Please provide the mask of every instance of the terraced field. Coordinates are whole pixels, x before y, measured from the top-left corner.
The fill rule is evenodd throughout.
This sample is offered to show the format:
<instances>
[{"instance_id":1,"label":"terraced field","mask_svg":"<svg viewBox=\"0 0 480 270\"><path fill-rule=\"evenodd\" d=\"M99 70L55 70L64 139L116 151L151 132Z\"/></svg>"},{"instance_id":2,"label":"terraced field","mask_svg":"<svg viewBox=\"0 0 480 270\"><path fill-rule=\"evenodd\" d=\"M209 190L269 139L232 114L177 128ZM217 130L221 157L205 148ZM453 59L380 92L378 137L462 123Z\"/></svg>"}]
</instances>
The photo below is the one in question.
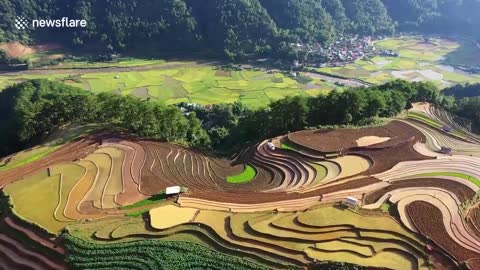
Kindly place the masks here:
<instances>
[{"instance_id":1,"label":"terraced field","mask_svg":"<svg viewBox=\"0 0 480 270\"><path fill-rule=\"evenodd\" d=\"M429 265L455 267L464 263L477 270L480 255L480 210L479 205L480 175L479 138L469 130L469 123L426 104L415 104L406 118L394 120L384 126L359 129L306 130L263 141L246 149L234 160L212 157L197 150L167 143L108 133L88 135L60 147L45 157L8 170L0 172L0 182L6 196L2 224L18 231L20 236L0 233L0 246L19 245L12 261L0 260L1 265L24 265L28 268L41 269L49 264L63 266L50 255L63 252L62 243L54 239L66 239L68 265L82 269L95 266L114 267L107 259L92 260L89 255L97 253L119 259L115 268L147 269L160 261L186 263L177 258L178 253L157 253L161 246L189 253L194 248L209 256L198 260L203 265L211 263L211 258L217 258L223 267L230 267L228 261L245 258L245 269L294 269L311 265L318 261L345 262L366 267L386 267L390 269L429 269ZM137 249L132 255L157 254L149 260L123 256L137 244L145 250ZM31 251L29 247L21 248L24 240L42 245L42 252ZM167 196L166 187L181 186L182 194ZM348 197L357 199L357 205L349 207L342 202ZM275 151L268 147L268 141L276 146ZM451 153L443 153L451 146Z\"/></svg>"}]
</instances>

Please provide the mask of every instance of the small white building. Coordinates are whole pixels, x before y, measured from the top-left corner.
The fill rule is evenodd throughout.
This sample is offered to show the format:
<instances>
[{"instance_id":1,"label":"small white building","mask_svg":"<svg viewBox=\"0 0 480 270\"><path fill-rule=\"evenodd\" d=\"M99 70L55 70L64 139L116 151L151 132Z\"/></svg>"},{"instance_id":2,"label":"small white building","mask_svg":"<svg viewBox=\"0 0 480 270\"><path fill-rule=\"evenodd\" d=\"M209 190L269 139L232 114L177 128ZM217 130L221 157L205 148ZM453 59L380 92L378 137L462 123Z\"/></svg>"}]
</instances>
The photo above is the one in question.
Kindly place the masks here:
<instances>
[{"instance_id":1,"label":"small white building","mask_svg":"<svg viewBox=\"0 0 480 270\"><path fill-rule=\"evenodd\" d=\"M179 186L173 186L171 187L167 187L166 190L166 195L179 195L177 194L181 193L181 187Z\"/></svg>"},{"instance_id":2,"label":"small white building","mask_svg":"<svg viewBox=\"0 0 480 270\"><path fill-rule=\"evenodd\" d=\"M272 142L268 142L267 145L268 148L273 151L277 148L275 146Z\"/></svg>"},{"instance_id":3,"label":"small white building","mask_svg":"<svg viewBox=\"0 0 480 270\"><path fill-rule=\"evenodd\" d=\"M343 203L348 206L351 207L356 207L358 204L358 200L356 198L352 197L348 197L344 199Z\"/></svg>"}]
</instances>

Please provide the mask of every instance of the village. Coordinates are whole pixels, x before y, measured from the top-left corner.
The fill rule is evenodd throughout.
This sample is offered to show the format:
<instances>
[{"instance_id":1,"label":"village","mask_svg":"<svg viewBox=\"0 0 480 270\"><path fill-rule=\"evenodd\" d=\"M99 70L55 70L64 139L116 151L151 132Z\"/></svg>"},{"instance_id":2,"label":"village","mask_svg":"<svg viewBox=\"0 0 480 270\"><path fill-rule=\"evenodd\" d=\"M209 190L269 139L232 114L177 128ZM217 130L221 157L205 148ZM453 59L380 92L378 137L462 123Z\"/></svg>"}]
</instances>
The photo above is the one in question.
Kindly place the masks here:
<instances>
[{"instance_id":1,"label":"village","mask_svg":"<svg viewBox=\"0 0 480 270\"><path fill-rule=\"evenodd\" d=\"M371 58L375 56L400 57L399 53L392 50L378 49L375 46L373 41L383 39L383 37L371 37L373 36L359 37L358 35L351 37L343 37L334 42L330 46L325 47L318 43L314 44L302 44L300 43L290 44L298 57L293 63L293 68L297 69L305 66L321 68L326 67L340 67L356 61L363 58Z\"/></svg>"}]
</instances>

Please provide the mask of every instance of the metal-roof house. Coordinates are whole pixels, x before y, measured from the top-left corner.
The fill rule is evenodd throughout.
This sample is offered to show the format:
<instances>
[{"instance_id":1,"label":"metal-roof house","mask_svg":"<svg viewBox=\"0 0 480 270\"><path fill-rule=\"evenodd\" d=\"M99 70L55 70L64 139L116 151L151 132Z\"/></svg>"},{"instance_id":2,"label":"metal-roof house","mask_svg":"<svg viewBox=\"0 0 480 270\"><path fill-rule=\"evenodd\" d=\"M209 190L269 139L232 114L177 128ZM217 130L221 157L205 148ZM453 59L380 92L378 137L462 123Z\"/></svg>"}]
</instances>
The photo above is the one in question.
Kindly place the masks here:
<instances>
[{"instance_id":1,"label":"metal-roof house","mask_svg":"<svg viewBox=\"0 0 480 270\"><path fill-rule=\"evenodd\" d=\"M180 193L181 193L181 187L179 186L173 186L171 187L167 187L166 190L166 195L176 195Z\"/></svg>"},{"instance_id":2,"label":"metal-roof house","mask_svg":"<svg viewBox=\"0 0 480 270\"><path fill-rule=\"evenodd\" d=\"M348 197L343 200L343 202L344 204L350 207L356 207L358 204L358 199L357 199L353 197Z\"/></svg>"}]
</instances>

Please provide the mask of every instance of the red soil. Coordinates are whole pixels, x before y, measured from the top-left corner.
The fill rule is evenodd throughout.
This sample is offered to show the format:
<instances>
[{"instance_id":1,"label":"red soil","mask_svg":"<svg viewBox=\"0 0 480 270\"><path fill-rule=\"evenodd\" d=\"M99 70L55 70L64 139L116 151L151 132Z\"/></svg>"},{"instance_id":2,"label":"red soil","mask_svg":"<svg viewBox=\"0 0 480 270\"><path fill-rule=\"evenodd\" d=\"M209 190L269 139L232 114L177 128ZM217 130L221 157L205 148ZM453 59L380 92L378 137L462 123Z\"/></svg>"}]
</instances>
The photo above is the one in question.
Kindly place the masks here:
<instances>
[{"instance_id":1,"label":"red soil","mask_svg":"<svg viewBox=\"0 0 480 270\"><path fill-rule=\"evenodd\" d=\"M140 191L145 194L151 195L159 193L169 186L177 185L189 188L190 192L210 190L222 191L255 190L255 186L259 181L253 181L252 183L244 185L234 185L227 183L226 178L230 175L235 175L240 173L245 169L244 165L227 160L207 157L197 152L176 145L149 141L139 141L138 143L144 148L146 155L145 163L142 169ZM262 171L262 175L270 176L270 173ZM270 182L271 178L266 180Z\"/></svg>"},{"instance_id":2,"label":"red soil","mask_svg":"<svg viewBox=\"0 0 480 270\"><path fill-rule=\"evenodd\" d=\"M255 203L265 203L274 202L282 200L291 200L312 197L344 190L358 188L381 181L372 177L368 177L348 182L317 189L313 191L301 194L297 193L290 193L280 192L276 193L254 192L222 192L214 190L208 191L202 191L181 195L183 196L208 200L224 202L244 204Z\"/></svg>"},{"instance_id":3,"label":"red soil","mask_svg":"<svg viewBox=\"0 0 480 270\"><path fill-rule=\"evenodd\" d=\"M355 148L365 149L366 148L381 148L390 147L404 141L409 139L413 136L420 138L424 137L420 132L407 124L397 121L393 121L384 127L374 127L355 129L322 130L312 130L296 132L288 135L288 138L293 142L299 145L318 151L327 153L330 152L337 152L343 149L344 150ZM390 137L391 139L385 142L365 147L357 147L356 140L366 136Z\"/></svg>"},{"instance_id":4,"label":"red soil","mask_svg":"<svg viewBox=\"0 0 480 270\"><path fill-rule=\"evenodd\" d=\"M469 250L456 243L448 234L444 226L439 226L439 224L443 224L443 219L441 211L434 206L426 202L416 201L406 206L407 213L413 224L421 234L431 239L439 246L445 250L460 262L475 258L480 259L480 255Z\"/></svg>"},{"instance_id":5,"label":"red soil","mask_svg":"<svg viewBox=\"0 0 480 270\"><path fill-rule=\"evenodd\" d=\"M458 267L454 261L446 256L440 252L434 250L434 251L429 254L435 270L456 270L459 268ZM476 269L478 268L473 268Z\"/></svg>"},{"instance_id":6,"label":"red soil","mask_svg":"<svg viewBox=\"0 0 480 270\"><path fill-rule=\"evenodd\" d=\"M41 233L33 231L15 222L15 220L8 216L5 216L2 221L5 225L23 234L33 241L37 242L50 249L61 254L65 254L65 249L61 246L57 245L56 243L49 239L47 235L44 235Z\"/></svg>"},{"instance_id":7,"label":"red soil","mask_svg":"<svg viewBox=\"0 0 480 270\"><path fill-rule=\"evenodd\" d=\"M138 191L138 185L135 181L132 172L132 168L134 161L135 157L141 159L143 158L137 155L135 148L122 144L117 143L113 145L113 146L125 152L125 158L122 165L122 175L123 185L122 192L115 197L115 202L121 205L128 205L142 200L147 197Z\"/></svg>"},{"instance_id":8,"label":"red soil","mask_svg":"<svg viewBox=\"0 0 480 270\"><path fill-rule=\"evenodd\" d=\"M17 264L18 269L66 269L66 266L53 261L42 254L34 251L30 250L21 243L14 239L4 234L0 233L0 252L9 257Z\"/></svg>"},{"instance_id":9,"label":"red soil","mask_svg":"<svg viewBox=\"0 0 480 270\"><path fill-rule=\"evenodd\" d=\"M458 199L462 202L472 198L476 193L468 187L454 181L443 179L434 179L420 178L416 179L397 181L393 182L392 185L387 187L383 189L377 190L367 194L364 200L365 204L371 204L377 201L386 193L397 189L411 187L435 187L444 189L449 191L456 195Z\"/></svg>"},{"instance_id":10,"label":"red soil","mask_svg":"<svg viewBox=\"0 0 480 270\"><path fill-rule=\"evenodd\" d=\"M469 214L467 217L467 223L470 230L480 239L480 208L477 207L477 208L470 210Z\"/></svg>"},{"instance_id":11,"label":"red soil","mask_svg":"<svg viewBox=\"0 0 480 270\"><path fill-rule=\"evenodd\" d=\"M69 162L77 160L86 156L90 153L93 152L101 140L102 136L101 134L99 135L94 135L88 136L75 142L69 143L63 146L51 154L44 158L30 163L23 166L2 172L0 172L0 188L1 188L8 184L19 180L26 176L35 172L41 169L47 168L48 166L64 162Z\"/></svg>"},{"instance_id":12,"label":"red soil","mask_svg":"<svg viewBox=\"0 0 480 270\"><path fill-rule=\"evenodd\" d=\"M470 268L470 269L475 270L479 270L480 268L480 258L474 258L476 259L472 259L467 262L467 263Z\"/></svg>"},{"instance_id":13,"label":"red soil","mask_svg":"<svg viewBox=\"0 0 480 270\"><path fill-rule=\"evenodd\" d=\"M372 175L380 173L388 170L392 168L400 162L407 161L417 161L421 160L434 159L433 157L427 157L420 154L414 150L413 145L419 140L413 137L408 141L402 142L402 143L393 147L380 149L367 149L359 151L351 150L345 152L345 154L355 154L365 156L372 160L373 164L364 174Z\"/></svg>"},{"instance_id":14,"label":"red soil","mask_svg":"<svg viewBox=\"0 0 480 270\"><path fill-rule=\"evenodd\" d=\"M15 58L21 58L38 52L51 50L61 48L61 46L60 45L51 43L33 46L27 46L22 44L18 42L12 42L8 43L4 43L0 44L0 50L2 50L9 56Z\"/></svg>"}]
</instances>

